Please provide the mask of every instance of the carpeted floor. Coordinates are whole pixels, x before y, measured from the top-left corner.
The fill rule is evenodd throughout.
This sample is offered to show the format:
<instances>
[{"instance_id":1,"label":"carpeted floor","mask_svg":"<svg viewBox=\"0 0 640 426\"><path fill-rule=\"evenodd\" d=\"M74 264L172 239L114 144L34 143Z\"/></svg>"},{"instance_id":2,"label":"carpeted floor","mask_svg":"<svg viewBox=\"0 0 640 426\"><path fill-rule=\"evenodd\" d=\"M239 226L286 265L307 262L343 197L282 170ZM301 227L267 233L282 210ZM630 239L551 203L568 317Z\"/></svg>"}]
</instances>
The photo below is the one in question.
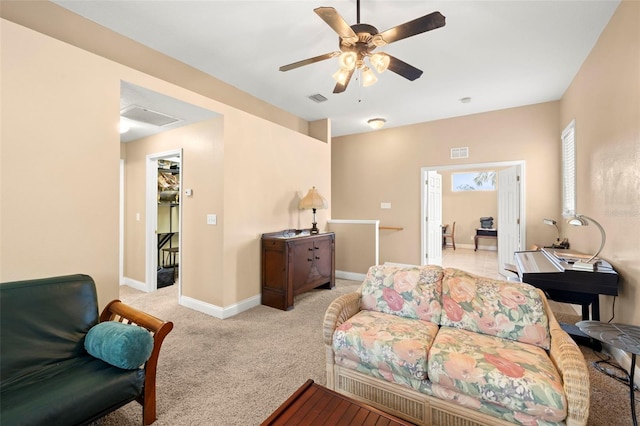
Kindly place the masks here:
<instances>
[{"instance_id":1,"label":"carpeted floor","mask_svg":"<svg viewBox=\"0 0 640 426\"><path fill-rule=\"evenodd\" d=\"M259 306L228 319L220 320L178 305L177 286L163 288L154 293L148 294L122 286L120 296L123 301L163 319L174 321L174 329L167 337L161 351L157 377L158 419L154 425L221 425L258 425L309 378L321 384L326 384L324 349L321 332L324 313L330 302L338 296L355 290L361 283L338 279L335 290L315 290L296 297L294 309L286 312L263 306ZM631 425L628 388L594 368L592 362L598 360L599 355L587 348L582 348L589 365L592 391L589 426ZM135 401L96 422L102 426L140 425L141 420L141 408Z\"/></svg>"}]
</instances>

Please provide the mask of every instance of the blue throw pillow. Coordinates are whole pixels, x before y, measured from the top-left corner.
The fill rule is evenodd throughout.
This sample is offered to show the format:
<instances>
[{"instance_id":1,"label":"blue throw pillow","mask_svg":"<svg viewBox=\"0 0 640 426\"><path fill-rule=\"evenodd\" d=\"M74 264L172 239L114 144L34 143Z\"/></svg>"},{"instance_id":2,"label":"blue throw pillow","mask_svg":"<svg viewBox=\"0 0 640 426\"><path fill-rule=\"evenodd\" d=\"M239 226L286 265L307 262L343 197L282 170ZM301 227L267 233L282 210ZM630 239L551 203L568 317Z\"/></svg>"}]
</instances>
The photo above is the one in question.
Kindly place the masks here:
<instances>
[{"instance_id":1,"label":"blue throw pillow","mask_svg":"<svg viewBox=\"0 0 640 426\"><path fill-rule=\"evenodd\" d=\"M153 349L153 338L150 332L144 328L134 325L121 323L116 321L106 321L93 326L86 335L84 346L88 353L114 366L124 369L136 369L143 365L149 358Z\"/></svg>"}]
</instances>

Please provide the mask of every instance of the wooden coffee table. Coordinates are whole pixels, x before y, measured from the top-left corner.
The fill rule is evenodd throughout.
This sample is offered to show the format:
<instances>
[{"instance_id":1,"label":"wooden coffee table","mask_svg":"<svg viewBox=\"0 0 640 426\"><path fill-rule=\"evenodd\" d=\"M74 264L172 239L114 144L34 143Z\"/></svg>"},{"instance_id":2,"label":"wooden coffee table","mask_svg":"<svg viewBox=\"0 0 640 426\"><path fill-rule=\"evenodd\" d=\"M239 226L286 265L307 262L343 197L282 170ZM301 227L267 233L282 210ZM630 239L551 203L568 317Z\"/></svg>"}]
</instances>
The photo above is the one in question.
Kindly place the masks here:
<instances>
[{"instance_id":1,"label":"wooden coffee table","mask_svg":"<svg viewBox=\"0 0 640 426\"><path fill-rule=\"evenodd\" d=\"M317 384L311 378L292 395L268 418L260 426L285 425L329 425L334 426L359 425L385 425L394 426L398 425L413 426L413 424L381 411L375 408L347 397Z\"/></svg>"}]
</instances>

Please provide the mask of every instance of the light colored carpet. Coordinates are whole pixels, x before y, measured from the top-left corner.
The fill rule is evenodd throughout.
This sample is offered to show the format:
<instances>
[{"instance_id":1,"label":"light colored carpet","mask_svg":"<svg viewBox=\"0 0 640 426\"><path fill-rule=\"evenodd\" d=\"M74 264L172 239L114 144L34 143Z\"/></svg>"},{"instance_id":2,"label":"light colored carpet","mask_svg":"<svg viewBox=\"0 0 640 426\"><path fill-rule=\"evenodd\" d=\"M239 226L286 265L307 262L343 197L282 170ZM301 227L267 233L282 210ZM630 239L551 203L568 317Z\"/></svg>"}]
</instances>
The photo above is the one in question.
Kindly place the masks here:
<instances>
[{"instance_id":1,"label":"light colored carpet","mask_svg":"<svg viewBox=\"0 0 640 426\"><path fill-rule=\"evenodd\" d=\"M220 320L178 305L177 286L163 288L154 293L148 294L122 286L120 296L123 301L163 319L174 321L174 329L165 340L160 354L157 378L158 419L154 425L221 425L258 425L309 378L321 384L326 384L324 349L322 341L322 322L325 311L331 301L340 295L356 290L360 283L338 279L334 290L314 290L296 297L294 309L286 312L263 306L259 306L226 320ZM631 425L628 388L593 368L592 362L600 358L591 349L582 348L589 365L592 390L589 426ZM97 422L101 426L141 425L141 406L134 401Z\"/></svg>"}]
</instances>

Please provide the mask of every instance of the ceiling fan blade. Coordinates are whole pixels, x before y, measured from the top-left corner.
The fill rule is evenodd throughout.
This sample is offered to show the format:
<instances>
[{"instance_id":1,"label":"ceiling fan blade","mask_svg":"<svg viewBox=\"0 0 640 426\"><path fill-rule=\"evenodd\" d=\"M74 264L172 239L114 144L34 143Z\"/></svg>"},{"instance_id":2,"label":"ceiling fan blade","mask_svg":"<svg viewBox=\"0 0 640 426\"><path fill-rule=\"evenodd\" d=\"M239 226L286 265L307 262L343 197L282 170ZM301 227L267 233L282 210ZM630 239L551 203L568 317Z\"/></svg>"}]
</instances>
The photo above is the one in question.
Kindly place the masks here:
<instances>
[{"instance_id":1,"label":"ceiling fan blade","mask_svg":"<svg viewBox=\"0 0 640 426\"><path fill-rule=\"evenodd\" d=\"M334 8L330 7L321 7L314 9L314 12L330 26L340 37L343 41L350 45L358 41L358 37L351 27L346 22Z\"/></svg>"},{"instance_id":2,"label":"ceiling fan blade","mask_svg":"<svg viewBox=\"0 0 640 426\"><path fill-rule=\"evenodd\" d=\"M445 17L439 12L434 12L429 14L405 23L384 31L385 32L380 33L380 38L387 44L419 34L445 26Z\"/></svg>"},{"instance_id":3,"label":"ceiling fan blade","mask_svg":"<svg viewBox=\"0 0 640 426\"><path fill-rule=\"evenodd\" d=\"M390 61L387 69L411 81L415 80L421 76L423 72L422 70L418 69L407 63L388 54Z\"/></svg>"},{"instance_id":4,"label":"ceiling fan blade","mask_svg":"<svg viewBox=\"0 0 640 426\"><path fill-rule=\"evenodd\" d=\"M280 67L279 70L284 72L307 65L311 64L328 59L338 56L341 53L337 51L336 52L326 53L328 54L321 55L303 60L286 65Z\"/></svg>"},{"instance_id":5,"label":"ceiling fan blade","mask_svg":"<svg viewBox=\"0 0 640 426\"><path fill-rule=\"evenodd\" d=\"M346 79L344 84L342 84L338 82L335 87L333 91L334 95L335 94L341 93L345 91L348 85L353 74L354 70L351 70L348 75Z\"/></svg>"}]
</instances>

